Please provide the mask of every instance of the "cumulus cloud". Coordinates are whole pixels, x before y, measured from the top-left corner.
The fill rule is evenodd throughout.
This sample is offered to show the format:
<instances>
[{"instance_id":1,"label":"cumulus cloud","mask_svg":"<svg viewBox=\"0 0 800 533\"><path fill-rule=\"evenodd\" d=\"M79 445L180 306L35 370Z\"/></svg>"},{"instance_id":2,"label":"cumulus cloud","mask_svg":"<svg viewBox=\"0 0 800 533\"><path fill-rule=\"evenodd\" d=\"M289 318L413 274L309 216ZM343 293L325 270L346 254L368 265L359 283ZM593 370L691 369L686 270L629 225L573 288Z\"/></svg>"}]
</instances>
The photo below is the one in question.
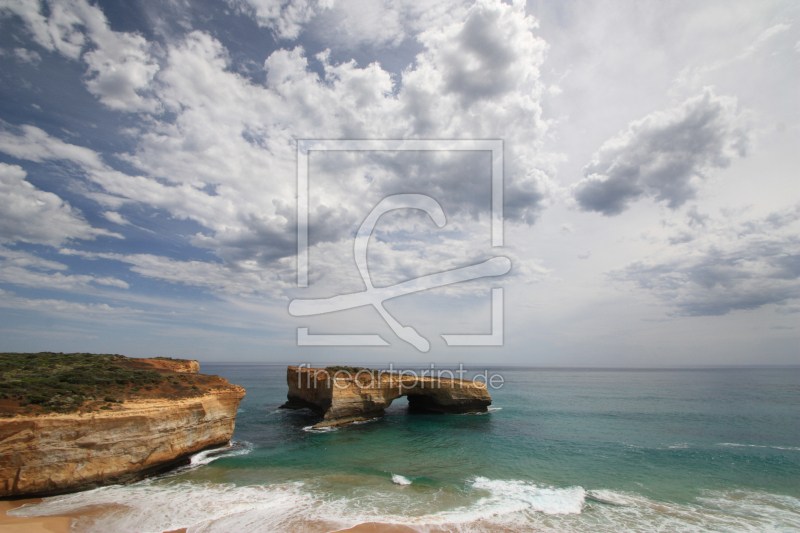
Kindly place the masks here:
<instances>
[{"instance_id":1,"label":"cumulus cloud","mask_svg":"<svg viewBox=\"0 0 800 533\"><path fill-rule=\"evenodd\" d=\"M120 235L102 229L94 228L82 217L81 213L55 194L37 189L26 180L26 172L19 166L0 163L0 239L7 242L19 241L56 246L69 239L94 239L100 235L122 238Z\"/></svg>"},{"instance_id":2,"label":"cumulus cloud","mask_svg":"<svg viewBox=\"0 0 800 533\"><path fill-rule=\"evenodd\" d=\"M114 109L152 113L128 130L134 145L130 152L114 154L136 171L120 172L93 150L63 141L32 125L0 127L0 150L23 160L75 165L93 186L85 194L109 209L103 215L113 223L126 223L116 210L125 202L136 202L200 224L202 230L189 238L192 245L212 249L223 262L179 265L154 260L135 266L137 273L171 280L173 268L197 286L217 287L221 293L248 294L247 286L280 288L281 283L253 276L254 268L282 271L296 252L295 219L296 138L405 138L504 139L506 223L533 224L555 188L551 178L555 159L543 149L548 126L542 118L540 70L548 45L534 34L536 19L525 14L524 5L485 0L448 11L437 3L427 10L422 3L386 4L380 9L405 13L396 32L424 32L416 36L424 49L398 79L375 63L359 67L355 61L333 64L327 51L317 56L323 73L311 68L303 47L277 50L266 59L264 83L256 83L232 70L229 51L210 34L195 30L166 44L156 64L152 47L142 36L111 31L100 9L81 0L53 0L48 18L25 2L14 4L37 43L89 65L87 87ZM444 204L453 229L444 238L465 243L472 232L488 235L485 227L490 209L489 163L486 154L342 154L318 158L312 179L311 218L319 223L311 234L311 247L348 240L364 215L386 195L411 190L433 194ZM294 35L314 11L321 17L345 15L318 3L295 4L265 1L249 6L282 35ZM423 253L412 272L435 268L437 259ZM457 258L467 261L463 246L452 246ZM539 279L538 267L518 270ZM393 18L379 18L391 26Z\"/></svg>"},{"instance_id":3,"label":"cumulus cloud","mask_svg":"<svg viewBox=\"0 0 800 533\"><path fill-rule=\"evenodd\" d=\"M630 124L628 129L606 142L583 169L584 178L573 187L573 196L582 210L599 212L607 216L617 215L627 209L630 203L644 197L666 203L669 208L676 209L695 197L701 180L709 171L727 167L735 157L745 157L749 136L749 131L733 97L716 96L710 88L669 110L656 112Z\"/></svg>"},{"instance_id":4,"label":"cumulus cloud","mask_svg":"<svg viewBox=\"0 0 800 533\"><path fill-rule=\"evenodd\" d=\"M249 14L257 21L260 26L270 28L278 39L292 40L297 38L300 34L304 24L308 22L317 13L325 9L329 9L333 4L333 0L228 0L228 4L240 11Z\"/></svg>"},{"instance_id":5,"label":"cumulus cloud","mask_svg":"<svg viewBox=\"0 0 800 533\"><path fill-rule=\"evenodd\" d=\"M101 9L85 0L48 0L44 3L37 0L6 0L0 4L0 17L11 15L19 16L25 23L35 42L47 50L57 52L73 60L81 59L88 65L86 84L88 90L99 98L101 102L111 108L123 111L157 111L158 103L142 93L158 70L157 62L150 54L150 45L142 36L124 32L115 32L110 29L106 18ZM37 52L17 49L17 55L27 60L40 59ZM43 12L46 5L47 17Z\"/></svg>"},{"instance_id":6,"label":"cumulus cloud","mask_svg":"<svg viewBox=\"0 0 800 533\"><path fill-rule=\"evenodd\" d=\"M399 82L376 63L359 68L354 61L333 65L326 54L319 55L324 71L322 77L310 68L303 48L276 51L265 61L266 85L258 85L231 70L229 54L219 41L204 32L194 31L167 46L160 69L146 89L170 115L166 118L155 115L133 132L137 144L131 153L117 155L142 173L134 177L113 169L91 150L65 143L30 125L0 133L0 149L14 156L35 161L62 159L79 165L90 180L104 189L86 194L114 209L127 199L168 211L173 217L194 220L207 229L191 238L194 245L212 248L232 269L255 259L262 267L294 254L295 138L505 138L506 221L533 223L546 202L553 185L548 175L553 165L542 147L548 124L541 118L539 70L547 45L533 34L537 22L520 6L482 0L461 13L461 18L431 27L419 37L425 48ZM355 163L351 175L333 175L325 185L325 203L312 203L311 210L326 218L327 233L318 235L324 242L350 237L354 227L325 216L335 204L337 212L362 213L399 186L434 186L439 197L455 199L447 213L477 220L489 213L488 183L479 182L475 170L444 154L437 165L426 167L424 155L415 163L408 158L377 156ZM98 54L107 47L95 36Z\"/></svg>"},{"instance_id":7,"label":"cumulus cloud","mask_svg":"<svg viewBox=\"0 0 800 533\"><path fill-rule=\"evenodd\" d=\"M687 232L692 238L671 243L678 248L678 255L670 251L663 252L665 256L633 263L625 268L611 273L611 279L633 283L640 288L651 292L674 308L674 314L690 316L709 316L723 315L738 310L754 309L771 304L778 305L777 310L792 308L788 305L800 298L800 240L797 236L800 219L800 205L759 218L737 222L728 219L714 220L709 217L705 218L705 226L693 231L687 225Z\"/></svg>"}]
</instances>

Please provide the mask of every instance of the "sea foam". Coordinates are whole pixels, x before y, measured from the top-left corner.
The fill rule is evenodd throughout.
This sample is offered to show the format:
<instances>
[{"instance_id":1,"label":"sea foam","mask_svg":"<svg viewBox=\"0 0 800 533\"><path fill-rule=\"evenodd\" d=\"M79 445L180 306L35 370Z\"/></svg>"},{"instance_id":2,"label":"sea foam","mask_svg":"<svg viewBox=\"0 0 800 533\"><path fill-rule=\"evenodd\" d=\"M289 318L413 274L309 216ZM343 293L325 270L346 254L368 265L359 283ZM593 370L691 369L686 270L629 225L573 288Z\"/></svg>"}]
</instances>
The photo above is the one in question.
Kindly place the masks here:
<instances>
[{"instance_id":1,"label":"sea foam","mask_svg":"<svg viewBox=\"0 0 800 533\"><path fill-rule=\"evenodd\" d=\"M520 480L497 480L479 477L466 482L463 505L452 502L439 511L428 504L437 497L435 493L398 490L388 483L374 485L349 497L335 496L313 481L256 486L165 480L147 480L127 486L114 486L68 495L49 498L38 504L29 504L9 512L13 516L37 516L91 512L77 520L73 530L77 533L159 533L185 527L189 533L252 533L300 530L333 531L365 522L405 524L420 532L447 530L474 533L489 533L501 530L587 533L656 531L780 532L800 530L800 500L792 497L745 491L710 492L688 504L654 501L636 493L607 490L585 490L580 487L555 488Z\"/></svg>"}]
</instances>

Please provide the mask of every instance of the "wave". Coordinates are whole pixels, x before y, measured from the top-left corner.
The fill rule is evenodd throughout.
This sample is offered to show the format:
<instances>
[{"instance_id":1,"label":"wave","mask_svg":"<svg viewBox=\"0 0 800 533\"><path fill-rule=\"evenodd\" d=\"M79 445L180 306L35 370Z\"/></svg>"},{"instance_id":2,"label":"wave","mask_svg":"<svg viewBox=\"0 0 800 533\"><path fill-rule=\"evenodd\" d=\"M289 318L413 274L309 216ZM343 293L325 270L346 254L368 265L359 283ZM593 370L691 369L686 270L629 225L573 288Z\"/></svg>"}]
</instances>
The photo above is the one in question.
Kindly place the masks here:
<instances>
[{"instance_id":1,"label":"wave","mask_svg":"<svg viewBox=\"0 0 800 533\"><path fill-rule=\"evenodd\" d=\"M244 455L249 454L254 448L253 444L247 441L237 441L231 440L226 446L202 451L192 455L189 460L189 464L183 465L153 477L152 479L160 479L174 477L185 473L211 463L219 459Z\"/></svg>"},{"instance_id":2,"label":"wave","mask_svg":"<svg viewBox=\"0 0 800 533\"><path fill-rule=\"evenodd\" d=\"M636 493L608 490L586 490L581 487L551 487L520 480L500 480L478 477L466 482L463 489L409 490L399 486L394 479L409 479L393 473L391 482L371 479L356 485L348 495L334 495L317 480L269 485L242 486L172 480L147 480L127 486L113 486L75 494L48 498L37 504L27 504L8 513L17 516L39 516L61 514L81 515L72 528L77 533L158 533L183 528L189 533L248 533L303 530L334 531L366 522L402 524L421 532L448 530L470 533L493 533L501 530L526 531L612 532L661 531L771 532L800 530L800 500L792 497L745 491L709 492L689 504L654 501Z\"/></svg>"},{"instance_id":3,"label":"wave","mask_svg":"<svg viewBox=\"0 0 800 533\"><path fill-rule=\"evenodd\" d=\"M482 477L477 477L472 483L472 488L487 490L491 495L481 501L482 512L488 511L492 514L504 514L526 510L532 510L551 515L581 513L586 494L585 490L580 487L559 488L545 487L529 482L513 480L492 480Z\"/></svg>"},{"instance_id":4,"label":"wave","mask_svg":"<svg viewBox=\"0 0 800 533\"><path fill-rule=\"evenodd\" d=\"M396 474L392 474L392 481L394 484L401 485L408 485L412 484L412 480L401 475Z\"/></svg>"},{"instance_id":5,"label":"wave","mask_svg":"<svg viewBox=\"0 0 800 533\"><path fill-rule=\"evenodd\" d=\"M302 428L302 431L310 433L326 433L336 431L340 428L330 426L317 428L313 426L307 426Z\"/></svg>"},{"instance_id":6,"label":"wave","mask_svg":"<svg viewBox=\"0 0 800 533\"><path fill-rule=\"evenodd\" d=\"M781 446L761 445L749 444L727 443L718 443L717 446L738 447L742 447L763 448L779 450L786 451L800 451L800 447Z\"/></svg>"},{"instance_id":7,"label":"wave","mask_svg":"<svg viewBox=\"0 0 800 533\"><path fill-rule=\"evenodd\" d=\"M227 446L220 448L202 451L193 455L190 459L190 465L196 467L208 464L220 458L240 456L249 454L253 449L253 444L249 442L245 441L240 442L232 440Z\"/></svg>"}]
</instances>

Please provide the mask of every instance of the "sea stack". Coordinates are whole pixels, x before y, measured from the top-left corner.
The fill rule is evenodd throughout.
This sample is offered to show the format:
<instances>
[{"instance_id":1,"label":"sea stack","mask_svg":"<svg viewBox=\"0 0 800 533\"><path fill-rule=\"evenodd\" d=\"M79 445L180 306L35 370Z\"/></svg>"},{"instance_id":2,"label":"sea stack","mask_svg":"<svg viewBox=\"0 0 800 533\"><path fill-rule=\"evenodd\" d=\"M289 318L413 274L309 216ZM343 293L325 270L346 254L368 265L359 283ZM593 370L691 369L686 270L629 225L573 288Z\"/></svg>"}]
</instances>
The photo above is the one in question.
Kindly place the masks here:
<instances>
[{"instance_id":1,"label":"sea stack","mask_svg":"<svg viewBox=\"0 0 800 533\"><path fill-rule=\"evenodd\" d=\"M190 455L206 449L224 446L229 442L234 430L237 408L246 391L220 377L198 374L198 361L166 359L133 359L117 355L69 354L0 354L0 362L4 364L0 411L0 497L45 496L93 488L103 485L133 481L187 462ZM49 361L41 379L29 377L41 360Z\"/></svg>"},{"instance_id":2,"label":"sea stack","mask_svg":"<svg viewBox=\"0 0 800 533\"><path fill-rule=\"evenodd\" d=\"M407 395L410 410L417 412L442 413L478 413L487 411L492 399L483 383L445 377L417 376L353 367L312 368L289 366L287 370L288 400L282 407L289 409L308 408L324 417L314 428L337 426L382 416L393 400Z\"/></svg>"}]
</instances>

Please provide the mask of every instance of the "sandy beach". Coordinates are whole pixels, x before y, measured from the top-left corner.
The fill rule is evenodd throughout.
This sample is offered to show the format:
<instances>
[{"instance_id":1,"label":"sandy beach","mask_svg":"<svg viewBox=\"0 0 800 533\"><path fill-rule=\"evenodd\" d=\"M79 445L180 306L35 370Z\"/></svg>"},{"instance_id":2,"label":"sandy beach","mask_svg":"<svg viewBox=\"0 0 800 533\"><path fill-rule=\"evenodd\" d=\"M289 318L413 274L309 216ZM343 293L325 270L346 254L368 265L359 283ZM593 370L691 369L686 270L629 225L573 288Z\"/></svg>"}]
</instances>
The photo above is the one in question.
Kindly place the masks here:
<instances>
[{"instance_id":1,"label":"sandy beach","mask_svg":"<svg viewBox=\"0 0 800 533\"><path fill-rule=\"evenodd\" d=\"M8 501L0 501L0 533L68 533L71 524L74 517L68 516L54 516L25 518L9 516L6 513L27 503L37 503L42 500L39 498Z\"/></svg>"}]
</instances>

